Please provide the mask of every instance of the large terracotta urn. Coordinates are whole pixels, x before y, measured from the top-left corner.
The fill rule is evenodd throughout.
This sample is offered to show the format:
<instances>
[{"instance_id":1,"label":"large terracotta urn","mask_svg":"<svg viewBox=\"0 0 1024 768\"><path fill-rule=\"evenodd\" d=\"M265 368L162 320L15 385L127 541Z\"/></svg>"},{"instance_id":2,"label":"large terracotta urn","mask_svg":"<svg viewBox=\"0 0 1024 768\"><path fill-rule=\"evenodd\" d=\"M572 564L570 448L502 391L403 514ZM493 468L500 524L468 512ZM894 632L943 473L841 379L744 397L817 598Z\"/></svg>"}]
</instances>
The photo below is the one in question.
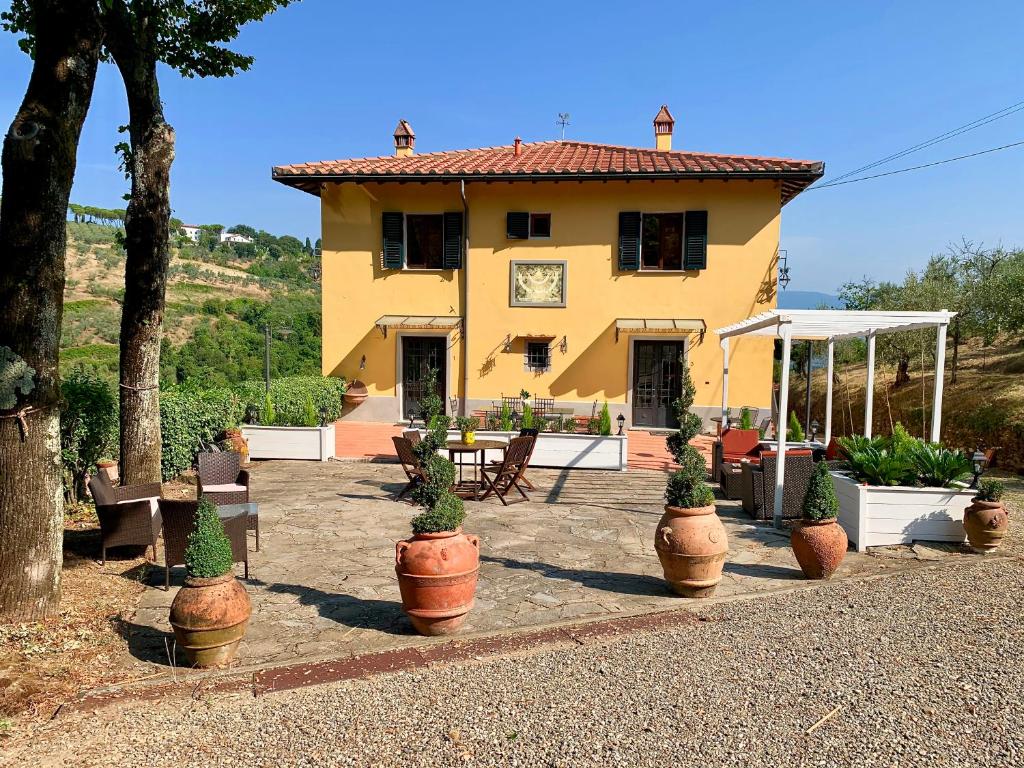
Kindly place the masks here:
<instances>
[{"instance_id":1,"label":"large terracotta urn","mask_svg":"<svg viewBox=\"0 0 1024 768\"><path fill-rule=\"evenodd\" d=\"M1009 521L1008 515L1002 501L986 501L978 499L972 499L972 504L965 509L963 523L970 545L975 552L986 553L993 551L999 546L1007 530Z\"/></svg>"},{"instance_id":2,"label":"large terracotta urn","mask_svg":"<svg viewBox=\"0 0 1024 768\"><path fill-rule=\"evenodd\" d=\"M250 598L233 574L229 573L218 577L206 578L188 578L173 600L169 619L174 632L177 645L183 649L189 663L196 667L219 667L228 665L233 659L241 640L245 634L251 613Z\"/></svg>"},{"instance_id":3,"label":"large terracotta urn","mask_svg":"<svg viewBox=\"0 0 1024 768\"><path fill-rule=\"evenodd\" d=\"M728 541L725 529L712 504L704 507L685 508L666 505L664 514L658 524L655 540L655 547L662 565L665 578L675 592L684 596L697 598L710 597L721 580L725 559L728 552Z\"/></svg>"},{"instance_id":4,"label":"large terracotta urn","mask_svg":"<svg viewBox=\"0 0 1024 768\"><path fill-rule=\"evenodd\" d=\"M473 606L479 568L479 538L473 534L465 535L460 528L453 532L415 534L411 539L396 542L396 569L404 611L408 614L415 629L423 635L444 635L453 633L459 629Z\"/></svg>"},{"instance_id":5,"label":"large terracotta urn","mask_svg":"<svg viewBox=\"0 0 1024 768\"><path fill-rule=\"evenodd\" d=\"M356 406L365 401L368 396L368 389L362 381L355 379L347 387L344 396L344 401L350 405Z\"/></svg>"},{"instance_id":6,"label":"large terracotta urn","mask_svg":"<svg viewBox=\"0 0 1024 768\"><path fill-rule=\"evenodd\" d=\"M111 485L116 486L119 484L119 466L116 460L102 459L96 462L97 472L105 473Z\"/></svg>"},{"instance_id":7,"label":"large terracotta urn","mask_svg":"<svg viewBox=\"0 0 1024 768\"><path fill-rule=\"evenodd\" d=\"M791 546L795 556L806 578L815 580L831 578L844 559L848 546L848 537L842 526L838 524L834 517L818 520L801 520L796 522L791 532Z\"/></svg>"}]
</instances>

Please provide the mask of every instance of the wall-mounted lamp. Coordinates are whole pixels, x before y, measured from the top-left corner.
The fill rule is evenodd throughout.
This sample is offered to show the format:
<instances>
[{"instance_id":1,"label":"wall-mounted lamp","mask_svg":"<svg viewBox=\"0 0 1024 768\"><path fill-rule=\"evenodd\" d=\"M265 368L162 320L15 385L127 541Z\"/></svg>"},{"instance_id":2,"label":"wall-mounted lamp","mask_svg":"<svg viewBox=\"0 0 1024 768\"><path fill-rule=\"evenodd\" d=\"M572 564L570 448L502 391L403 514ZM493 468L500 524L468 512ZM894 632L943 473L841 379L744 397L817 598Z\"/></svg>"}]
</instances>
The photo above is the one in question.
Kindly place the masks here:
<instances>
[{"instance_id":1,"label":"wall-mounted lamp","mask_svg":"<svg viewBox=\"0 0 1024 768\"><path fill-rule=\"evenodd\" d=\"M507 334L507 335L503 341L502 344L503 351L507 353L511 352L512 344L512 339L511 334Z\"/></svg>"},{"instance_id":2,"label":"wall-mounted lamp","mask_svg":"<svg viewBox=\"0 0 1024 768\"><path fill-rule=\"evenodd\" d=\"M567 354L567 337L564 335L562 339L559 343L559 349L562 354Z\"/></svg>"},{"instance_id":3,"label":"wall-mounted lamp","mask_svg":"<svg viewBox=\"0 0 1024 768\"><path fill-rule=\"evenodd\" d=\"M359 370L365 370L366 366L366 358L365 354L360 357L361 358L359 366Z\"/></svg>"},{"instance_id":4,"label":"wall-mounted lamp","mask_svg":"<svg viewBox=\"0 0 1024 768\"><path fill-rule=\"evenodd\" d=\"M624 434L623 430L626 419L624 415L620 413L616 418L618 425L618 429L617 436L623 436Z\"/></svg>"},{"instance_id":5,"label":"wall-mounted lamp","mask_svg":"<svg viewBox=\"0 0 1024 768\"><path fill-rule=\"evenodd\" d=\"M788 250L779 250L780 255L778 273L778 284L784 291L791 281L790 270L788 266Z\"/></svg>"}]
</instances>

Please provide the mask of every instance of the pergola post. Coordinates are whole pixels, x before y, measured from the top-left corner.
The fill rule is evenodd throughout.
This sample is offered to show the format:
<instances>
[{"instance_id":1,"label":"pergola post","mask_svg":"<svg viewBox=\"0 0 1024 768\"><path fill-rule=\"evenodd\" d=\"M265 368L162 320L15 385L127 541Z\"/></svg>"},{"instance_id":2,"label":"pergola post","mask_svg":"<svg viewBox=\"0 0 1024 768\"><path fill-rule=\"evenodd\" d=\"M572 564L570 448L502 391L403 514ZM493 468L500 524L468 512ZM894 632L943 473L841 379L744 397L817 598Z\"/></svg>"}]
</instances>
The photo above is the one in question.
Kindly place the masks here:
<instances>
[{"instance_id":1,"label":"pergola post","mask_svg":"<svg viewBox=\"0 0 1024 768\"><path fill-rule=\"evenodd\" d=\"M723 353L723 372L722 395L721 429L723 433L728 427L728 401L729 379L729 339L725 338L721 340L721 345Z\"/></svg>"},{"instance_id":2,"label":"pergola post","mask_svg":"<svg viewBox=\"0 0 1024 768\"><path fill-rule=\"evenodd\" d=\"M865 405L864 436L870 438L872 435L873 405L875 362L875 332L870 332L867 337L867 372Z\"/></svg>"},{"instance_id":3,"label":"pergola post","mask_svg":"<svg viewBox=\"0 0 1024 768\"><path fill-rule=\"evenodd\" d=\"M944 376L945 356L947 324L939 324L937 328L937 336L935 360L935 375L933 393L933 402L931 432L931 441L936 443L940 441Z\"/></svg>"},{"instance_id":4,"label":"pergola post","mask_svg":"<svg viewBox=\"0 0 1024 768\"><path fill-rule=\"evenodd\" d=\"M788 411L789 380L792 342L791 329L788 324L779 326L783 342L783 351L781 364L778 423L776 427L777 449L777 469L775 487L773 514L773 523L775 528L783 529L783 489L785 469L786 434L786 415Z\"/></svg>"},{"instance_id":5,"label":"pergola post","mask_svg":"<svg viewBox=\"0 0 1024 768\"><path fill-rule=\"evenodd\" d=\"M834 339L830 337L828 340L827 351L827 369L825 426L824 441L826 447L830 444L832 432L833 387L834 349L835 344Z\"/></svg>"}]
</instances>

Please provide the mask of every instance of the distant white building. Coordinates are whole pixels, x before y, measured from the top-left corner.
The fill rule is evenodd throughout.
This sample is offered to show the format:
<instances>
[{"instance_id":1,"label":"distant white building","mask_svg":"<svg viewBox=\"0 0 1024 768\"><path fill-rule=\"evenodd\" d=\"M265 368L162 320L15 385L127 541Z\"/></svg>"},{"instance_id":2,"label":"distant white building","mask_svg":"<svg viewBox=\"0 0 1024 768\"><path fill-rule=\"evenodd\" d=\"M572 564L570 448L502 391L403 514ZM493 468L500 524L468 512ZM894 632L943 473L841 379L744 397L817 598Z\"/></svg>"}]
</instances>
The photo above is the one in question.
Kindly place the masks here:
<instances>
[{"instance_id":1,"label":"distant white building","mask_svg":"<svg viewBox=\"0 0 1024 768\"><path fill-rule=\"evenodd\" d=\"M194 242L198 242L200 238L200 227L196 225L191 225L183 224L180 228L180 232Z\"/></svg>"},{"instance_id":2,"label":"distant white building","mask_svg":"<svg viewBox=\"0 0 1024 768\"><path fill-rule=\"evenodd\" d=\"M254 242L253 239L245 235L223 231L221 231L219 237L219 243L233 243L250 244Z\"/></svg>"}]
</instances>

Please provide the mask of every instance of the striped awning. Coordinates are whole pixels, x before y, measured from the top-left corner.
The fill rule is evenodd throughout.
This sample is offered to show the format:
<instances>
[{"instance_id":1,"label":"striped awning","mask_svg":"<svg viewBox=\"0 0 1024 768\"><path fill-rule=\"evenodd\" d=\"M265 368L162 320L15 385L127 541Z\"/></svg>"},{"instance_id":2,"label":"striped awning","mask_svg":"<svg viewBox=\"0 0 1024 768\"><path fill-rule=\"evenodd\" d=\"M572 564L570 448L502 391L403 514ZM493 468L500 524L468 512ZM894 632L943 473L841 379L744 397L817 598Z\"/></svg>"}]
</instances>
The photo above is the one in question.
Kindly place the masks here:
<instances>
[{"instance_id":1,"label":"striped awning","mask_svg":"<svg viewBox=\"0 0 1024 768\"><path fill-rule=\"evenodd\" d=\"M408 316L386 315L381 317L376 321L375 326L381 331L385 338L387 337L388 329L430 330L451 332L461 327L462 318L457 316Z\"/></svg>"},{"instance_id":2,"label":"striped awning","mask_svg":"<svg viewBox=\"0 0 1024 768\"><path fill-rule=\"evenodd\" d=\"M642 318L621 318L616 320L615 333L617 342L620 334L647 334L688 335L694 333L698 333L703 337L706 330L706 324L703 319L664 319Z\"/></svg>"}]
</instances>

